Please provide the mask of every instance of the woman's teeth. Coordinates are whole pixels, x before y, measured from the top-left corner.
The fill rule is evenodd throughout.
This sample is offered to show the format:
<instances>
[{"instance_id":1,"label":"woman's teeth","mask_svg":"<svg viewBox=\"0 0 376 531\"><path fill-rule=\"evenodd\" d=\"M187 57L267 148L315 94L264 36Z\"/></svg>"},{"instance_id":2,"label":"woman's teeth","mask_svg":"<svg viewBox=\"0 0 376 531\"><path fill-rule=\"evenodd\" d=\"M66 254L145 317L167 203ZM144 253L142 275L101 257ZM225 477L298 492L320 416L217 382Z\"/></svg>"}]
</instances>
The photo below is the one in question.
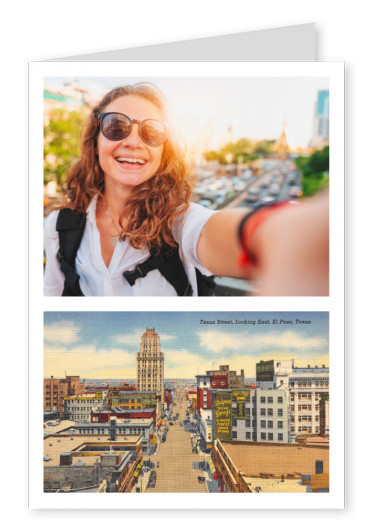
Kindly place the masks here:
<instances>
[{"instance_id":1,"label":"woman's teeth","mask_svg":"<svg viewBox=\"0 0 376 531\"><path fill-rule=\"evenodd\" d=\"M146 161L141 159L130 158L126 157L118 157L115 159L119 162L126 162L132 164L141 164L141 165L145 164Z\"/></svg>"}]
</instances>

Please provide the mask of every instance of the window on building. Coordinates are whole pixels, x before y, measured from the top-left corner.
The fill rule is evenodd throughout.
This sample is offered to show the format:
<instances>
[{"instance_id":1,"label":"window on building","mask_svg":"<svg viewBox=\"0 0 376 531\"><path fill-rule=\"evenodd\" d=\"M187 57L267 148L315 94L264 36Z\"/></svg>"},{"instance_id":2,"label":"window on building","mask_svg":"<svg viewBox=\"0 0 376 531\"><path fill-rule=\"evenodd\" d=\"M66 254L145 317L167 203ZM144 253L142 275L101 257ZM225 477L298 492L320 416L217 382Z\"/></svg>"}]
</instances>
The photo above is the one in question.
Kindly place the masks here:
<instances>
[{"instance_id":1,"label":"window on building","mask_svg":"<svg viewBox=\"0 0 376 531\"><path fill-rule=\"evenodd\" d=\"M277 399L278 403L283 403L283 397L281 396L280 395Z\"/></svg>"},{"instance_id":2,"label":"window on building","mask_svg":"<svg viewBox=\"0 0 376 531\"><path fill-rule=\"evenodd\" d=\"M268 433L268 441L273 441L273 433Z\"/></svg>"},{"instance_id":3,"label":"window on building","mask_svg":"<svg viewBox=\"0 0 376 531\"><path fill-rule=\"evenodd\" d=\"M260 424L261 428L266 428L266 420L261 420L261 423Z\"/></svg>"},{"instance_id":4,"label":"window on building","mask_svg":"<svg viewBox=\"0 0 376 531\"><path fill-rule=\"evenodd\" d=\"M261 416L265 416L266 414L266 410L265 408L261 408L260 410L260 414Z\"/></svg>"},{"instance_id":5,"label":"window on building","mask_svg":"<svg viewBox=\"0 0 376 531\"><path fill-rule=\"evenodd\" d=\"M278 414L277 412L278 416L283 416L283 409L278 409Z\"/></svg>"},{"instance_id":6,"label":"window on building","mask_svg":"<svg viewBox=\"0 0 376 531\"><path fill-rule=\"evenodd\" d=\"M268 421L268 428L271 429L273 428L273 421Z\"/></svg>"},{"instance_id":7,"label":"window on building","mask_svg":"<svg viewBox=\"0 0 376 531\"><path fill-rule=\"evenodd\" d=\"M283 429L283 421L278 421L278 429Z\"/></svg>"},{"instance_id":8,"label":"window on building","mask_svg":"<svg viewBox=\"0 0 376 531\"><path fill-rule=\"evenodd\" d=\"M273 416L273 409L272 408L268 408L268 412L267 410L268 416Z\"/></svg>"},{"instance_id":9,"label":"window on building","mask_svg":"<svg viewBox=\"0 0 376 531\"><path fill-rule=\"evenodd\" d=\"M232 432L232 437L233 439L237 439L237 433L236 432Z\"/></svg>"},{"instance_id":10,"label":"window on building","mask_svg":"<svg viewBox=\"0 0 376 531\"><path fill-rule=\"evenodd\" d=\"M260 401L262 403L266 403L266 397L265 396L261 396Z\"/></svg>"},{"instance_id":11,"label":"window on building","mask_svg":"<svg viewBox=\"0 0 376 531\"><path fill-rule=\"evenodd\" d=\"M283 441L283 434L279 433L278 435L278 439L279 443L281 441Z\"/></svg>"},{"instance_id":12,"label":"window on building","mask_svg":"<svg viewBox=\"0 0 376 531\"><path fill-rule=\"evenodd\" d=\"M271 396L270 395L267 399L268 403L273 403L273 397Z\"/></svg>"},{"instance_id":13,"label":"window on building","mask_svg":"<svg viewBox=\"0 0 376 531\"><path fill-rule=\"evenodd\" d=\"M261 434L261 440L266 440L266 433L265 432L261 432L260 436Z\"/></svg>"},{"instance_id":14,"label":"window on building","mask_svg":"<svg viewBox=\"0 0 376 531\"><path fill-rule=\"evenodd\" d=\"M250 419L246 419L246 427L250 427L251 423Z\"/></svg>"},{"instance_id":15,"label":"window on building","mask_svg":"<svg viewBox=\"0 0 376 531\"><path fill-rule=\"evenodd\" d=\"M316 460L315 465L315 473L318 474L322 474L324 470L323 461L319 460Z\"/></svg>"},{"instance_id":16,"label":"window on building","mask_svg":"<svg viewBox=\"0 0 376 531\"><path fill-rule=\"evenodd\" d=\"M237 420L235 419L232 420L232 425L233 427L237 427Z\"/></svg>"}]
</instances>

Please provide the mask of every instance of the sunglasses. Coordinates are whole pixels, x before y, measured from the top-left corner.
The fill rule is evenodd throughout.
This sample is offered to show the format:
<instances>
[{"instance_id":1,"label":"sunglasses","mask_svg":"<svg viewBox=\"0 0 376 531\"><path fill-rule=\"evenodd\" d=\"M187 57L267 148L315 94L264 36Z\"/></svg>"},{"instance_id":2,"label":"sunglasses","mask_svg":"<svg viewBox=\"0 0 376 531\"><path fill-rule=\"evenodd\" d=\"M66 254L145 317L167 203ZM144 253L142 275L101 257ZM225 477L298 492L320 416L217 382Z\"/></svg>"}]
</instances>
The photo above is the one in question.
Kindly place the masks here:
<instances>
[{"instance_id":1,"label":"sunglasses","mask_svg":"<svg viewBox=\"0 0 376 531\"><path fill-rule=\"evenodd\" d=\"M153 147L161 146L167 138L167 128L164 123L153 119L147 119L142 121L131 119L127 116L121 113L116 112L100 113L98 117L98 122L100 125L100 129L105 138L114 141L120 141L128 137L131 131L133 123L139 124L138 125L139 136L144 143Z\"/></svg>"}]
</instances>

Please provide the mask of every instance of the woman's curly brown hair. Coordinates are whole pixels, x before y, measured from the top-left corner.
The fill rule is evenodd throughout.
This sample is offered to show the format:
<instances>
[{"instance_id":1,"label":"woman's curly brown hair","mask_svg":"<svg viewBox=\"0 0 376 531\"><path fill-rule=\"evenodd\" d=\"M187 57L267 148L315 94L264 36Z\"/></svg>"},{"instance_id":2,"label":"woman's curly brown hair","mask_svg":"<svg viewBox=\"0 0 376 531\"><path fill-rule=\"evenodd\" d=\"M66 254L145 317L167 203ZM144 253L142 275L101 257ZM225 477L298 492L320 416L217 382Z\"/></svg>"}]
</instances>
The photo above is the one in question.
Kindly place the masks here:
<instances>
[{"instance_id":1,"label":"woman's curly brown hair","mask_svg":"<svg viewBox=\"0 0 376 531\"><path fill-rule=\"evenodd\" d=\"M124 208L122 215L119 221L123 228L120 239L127 239L133 247L139 249L143 247L158 249L165 243L172 246L176 245L172 233L172 227L174 220L188 209L192 186L187 179L187 170L184 151L180 146L176 138L169 128L169 134L163 146L163 152L160 166L155 176L133 188ZM96 153L97 139L100 130L98 120L99 114L113 101L123 96L134 95L147 99L157 106L163 113L166 106L163 94L152 83L138 83L138 84L119 87L112 90L93 108L82 131L79 160L75 163L68 174L66 199L63 206L82 212L87 210L90 200L97 195L104 200L104 191L105 187L104 174L99 164Z\"/></svg>"}]
</instances>

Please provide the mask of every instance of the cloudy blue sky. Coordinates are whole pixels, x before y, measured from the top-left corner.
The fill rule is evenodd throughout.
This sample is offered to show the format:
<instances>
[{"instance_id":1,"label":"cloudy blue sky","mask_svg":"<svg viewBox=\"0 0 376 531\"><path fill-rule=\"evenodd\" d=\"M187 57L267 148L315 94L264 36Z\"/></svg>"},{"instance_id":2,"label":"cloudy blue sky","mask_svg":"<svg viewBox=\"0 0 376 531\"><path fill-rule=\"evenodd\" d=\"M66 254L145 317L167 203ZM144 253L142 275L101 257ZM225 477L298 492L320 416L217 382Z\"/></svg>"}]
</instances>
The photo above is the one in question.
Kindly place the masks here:
<instances>
[{"instance_id":1,"label":"cloudy blue sky","mask_svg":"<svg viewBox=\"0 0 376 531\"><path fill-rule=\"evenodd\" d=\"M64 377L64 373L78 375L82 378L98 379L102 378L129 379L136 378L136 354L140 347L141 334L148 328L154 328L161 340L161 348L165 357L165 379L190 378L223 364L229 364L230 368L239 371L244 368L246 378L255 377L255 365L259 360L278 359L294 359L296 366L329 364L329 318L326 312L137 312L46 312L45 316L44 339L44 376ZM217 324L217 320L232 321L232 324ZM297 324L295 320L310 321L310 324ZM255 324L243 324L244 320L255 321ZM214 321L216 324L205 324L201 321ZM269 324L259 324L259 320L269 322ZM294 324L280 323L289 320Z\"/></svg>"}]
</instances>

